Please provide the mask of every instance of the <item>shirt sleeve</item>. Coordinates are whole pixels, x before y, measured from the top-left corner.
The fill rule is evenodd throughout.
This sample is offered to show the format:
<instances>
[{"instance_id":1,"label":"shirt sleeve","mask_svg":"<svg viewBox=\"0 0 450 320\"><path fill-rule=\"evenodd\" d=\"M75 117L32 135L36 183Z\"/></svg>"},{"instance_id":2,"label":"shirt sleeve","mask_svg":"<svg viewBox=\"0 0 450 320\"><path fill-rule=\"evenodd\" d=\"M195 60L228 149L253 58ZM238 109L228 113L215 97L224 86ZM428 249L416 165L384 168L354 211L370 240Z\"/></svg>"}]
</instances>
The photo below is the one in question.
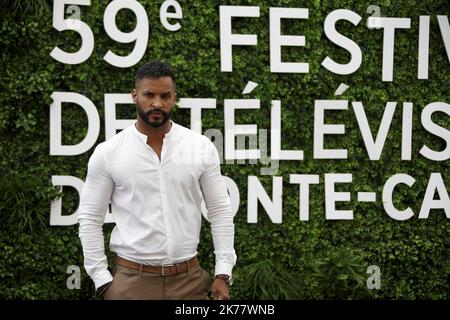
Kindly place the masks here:
<instances>
[{"instance_id":1,"label":"shirt sleeve","mask_svg":"<svg viewBox=\"0 0 450 320\"><path fill-rule=\"evenodd\" d=\"M225 183L220 171L220 161L218 153L211 141L207 140L208 144L206 159L206 167L200 178L200 182L207 211L207 216L211 226L211 230L214 246L214 251L216 259L215 268L215 275L222 274L232 275L232 271L237 259L234 248L234 226L230 200Z\"/></svg>"},{"instance_id":2,"label":"shirt sleeve","mask_svg":"<svg viewBox=\"0 0 450 320\"><path fill-rule=\"evenodd\" d=\"M94 282L96 289L106 283L112 281L112 276L108 269L108 263L104 248L103 224L111 196L114 187L114 183L108 172L106 158L101 143L95 150L90 159L88 165L88 170L86 180L80 198L80 202L78 210L79 235L83 249L85 269Z\"/></svg>"}]
</instances>

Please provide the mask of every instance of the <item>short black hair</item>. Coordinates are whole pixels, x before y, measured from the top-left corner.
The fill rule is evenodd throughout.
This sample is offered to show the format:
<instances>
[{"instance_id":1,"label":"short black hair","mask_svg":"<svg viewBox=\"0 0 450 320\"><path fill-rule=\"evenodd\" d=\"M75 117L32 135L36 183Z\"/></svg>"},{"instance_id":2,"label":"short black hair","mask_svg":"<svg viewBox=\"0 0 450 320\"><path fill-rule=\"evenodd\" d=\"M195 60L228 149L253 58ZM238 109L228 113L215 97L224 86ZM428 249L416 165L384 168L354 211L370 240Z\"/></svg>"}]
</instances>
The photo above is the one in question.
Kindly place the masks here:
<instances>
[{"instance_id":1,"label":"short black hair","mask_svg":"<svg viewBox=\"0 0 450 320\"><path fill-rule=\"evenodd\" d=\"M156 60L152 60L139 68L136 73L135 82L139 80L147 78L148 79L165 77L169 77L172 79L175 89L176 83L175 75L170 65L166 63Z\"/></svg>"}]
</instances>

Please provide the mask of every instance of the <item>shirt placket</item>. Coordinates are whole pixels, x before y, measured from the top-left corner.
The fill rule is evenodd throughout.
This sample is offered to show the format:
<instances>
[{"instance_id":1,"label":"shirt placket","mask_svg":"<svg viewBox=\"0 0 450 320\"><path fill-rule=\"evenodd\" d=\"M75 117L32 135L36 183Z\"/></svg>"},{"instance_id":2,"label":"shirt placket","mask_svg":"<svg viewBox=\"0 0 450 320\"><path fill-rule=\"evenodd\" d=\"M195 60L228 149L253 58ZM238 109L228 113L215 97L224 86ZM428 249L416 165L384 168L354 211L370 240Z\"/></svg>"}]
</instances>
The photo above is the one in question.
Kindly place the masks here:
<instances>
[{"instance_id":1,"label":"shirt placket","mask_svg":"<svg viewBox=\"0 0 450 320\"><path fill-rule=\"evenodd\" d=\"M164 169L167 162L166 158L167 158L166 154L170 146L168 137L163 137L163 143L161 151L161 157L158 169L159 185L161 201L162 210L166 232L167 251L169 263L172 261L173 255L174 246L171 226L170 222L170 218L168 208L168 192L166 184L165 186L164 173Z\"/></svg>"}]
</instances>

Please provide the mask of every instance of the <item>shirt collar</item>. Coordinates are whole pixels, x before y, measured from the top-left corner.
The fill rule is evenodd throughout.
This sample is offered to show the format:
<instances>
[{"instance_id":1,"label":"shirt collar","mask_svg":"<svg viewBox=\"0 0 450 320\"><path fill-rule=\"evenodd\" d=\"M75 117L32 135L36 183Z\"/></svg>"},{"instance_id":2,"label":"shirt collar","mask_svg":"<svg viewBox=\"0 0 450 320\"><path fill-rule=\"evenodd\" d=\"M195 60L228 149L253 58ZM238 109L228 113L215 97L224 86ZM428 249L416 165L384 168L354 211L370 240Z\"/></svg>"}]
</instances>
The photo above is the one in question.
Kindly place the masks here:
<instances>
[{"instance_id":1,"label":"shirt collar","mask_svg":"<svg viewBox=\"0 0 450 320\"><path fill-rule=\"evenodd\" d=\"M135 133L144 143L147 143L148 136L140 132L136 127L137 119L132 126ZM172 125L169 131L165 134L164 139L169 139L173 137L176 130L177 124L171 120Z\"/></svg>"}]
</instances>

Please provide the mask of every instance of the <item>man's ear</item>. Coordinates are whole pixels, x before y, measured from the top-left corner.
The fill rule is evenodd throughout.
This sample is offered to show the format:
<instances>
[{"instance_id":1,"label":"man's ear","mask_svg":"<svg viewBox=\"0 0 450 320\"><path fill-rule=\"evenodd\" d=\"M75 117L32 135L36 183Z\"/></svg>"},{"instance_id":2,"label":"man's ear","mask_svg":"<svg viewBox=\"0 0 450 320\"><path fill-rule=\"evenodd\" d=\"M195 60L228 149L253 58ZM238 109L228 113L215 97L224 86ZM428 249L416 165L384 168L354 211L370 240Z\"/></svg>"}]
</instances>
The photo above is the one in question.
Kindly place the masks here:
<instances>
[{"instance_id":1,"label":"man's ear","mask_svg":"<svg viewBox=\"0 0 450 320\"><path fill-rule=\"evenodd\" d=\"M133 102L136 104L137 93L136 89L133 89L131 93Z\"/></svg>"},{"instance_id":2,"label":"man's ear","mask_svg":"<svg viewBox=\"0 0 450 320\"><path fill-rule=\"evenodd\" d=\"M172 108L175 108L177 105L177 101L178 103L177 99L177 95L175 91L173 98L173 103Z\"/></svg>"}]
</instances>

